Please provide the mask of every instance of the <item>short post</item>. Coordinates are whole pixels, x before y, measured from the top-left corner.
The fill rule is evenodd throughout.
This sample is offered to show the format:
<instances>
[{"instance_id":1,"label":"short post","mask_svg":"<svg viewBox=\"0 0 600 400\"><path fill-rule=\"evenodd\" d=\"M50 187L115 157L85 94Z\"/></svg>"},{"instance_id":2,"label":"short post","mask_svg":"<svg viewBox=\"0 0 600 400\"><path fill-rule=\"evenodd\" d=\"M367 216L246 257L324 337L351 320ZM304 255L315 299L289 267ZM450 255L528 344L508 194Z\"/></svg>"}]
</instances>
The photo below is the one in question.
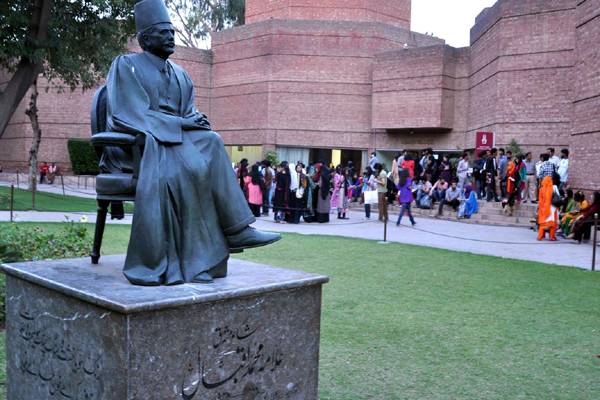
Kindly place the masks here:
<instances>
[{"instance_id":1,"label":"short post","mask_svg":"<svg viewBox=\"0 0 600 400\"><path fill-rule=\"evenodd\" d=\"M596 261L597 241L598 221L598 213L595 213L594 216L593 237L593 251L592 264L591 271L594 272L595 270Z\"/></svg>"},{"instance_id":2,"label":"short post","mask_svg":"<svg viewBox=\"0 0 600 400\"><path fill-rule=\"evenodd\" d=\"M383 221L384 223L384 234L383 241L380 241L377 243L382 244L388 244L391 242L387 242L387 230L388 220L389 218L386 211L385 216L386 214L386 216ZM383 205L387 208L387 202Z\"/></svg>"},{"instance_id":3,"label":"short post","mask_svg":"<svg viewBox=\"0 0 600 400\"><path fill-rule=\"evenodd\" d=\"M382 241L387 242L387 230L388 218L385 218L384 221L384 240Z\"/></svg>"},{"instance_id":4,"label":"short post","mask_svg":"<svg viewBox=\"0 0 600 400\"><path fill-rule=\"evenodd\" d=\"M14 184L11 184L10 201L10 222L13 222L14 201Z\"/></svg>"},{"instance_id":5,"label":"short post","mask_svg":"<svg viewBox=\"0 0 600 400\"><path fill-rule=\"evenodd\" d=\"M16 176L17 188L20 188L19 179L19 171L17 168L16 172Z\"/></svg>"},{"instance_id":6,"label":"short post","mask_svg":"<svg viewBox=\"0 0 600 400\"><path fill-rule=\"evenodd\" d=\"M63 196L65 196L65 192L64 181L62 173L60 176L61 181L62 189Z\"/></svg>"}]
</instances>

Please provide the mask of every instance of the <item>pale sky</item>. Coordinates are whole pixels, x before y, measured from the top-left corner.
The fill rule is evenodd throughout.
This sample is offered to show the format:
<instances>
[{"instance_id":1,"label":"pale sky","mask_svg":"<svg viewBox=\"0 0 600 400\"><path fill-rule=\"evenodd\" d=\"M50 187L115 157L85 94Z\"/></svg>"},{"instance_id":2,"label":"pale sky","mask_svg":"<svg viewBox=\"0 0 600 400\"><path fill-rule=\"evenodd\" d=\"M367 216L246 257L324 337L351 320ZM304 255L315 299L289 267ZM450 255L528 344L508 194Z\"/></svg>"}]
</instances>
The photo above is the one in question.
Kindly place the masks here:
<instances>
[{"instance_id":1,"label":"pale sky","mask_svg":"<svg viewBox=\"0 0 600 400\"><path fill-rule=\"evenodd\" d=\"M495 4L497 0L412 0L412 21L411 30L420 33L433 33L435 36L445 40L447 44L456 47L464 47L469 45L470 30L474 24L476 16L485 8Z\"/></svg>"}]
</instances>

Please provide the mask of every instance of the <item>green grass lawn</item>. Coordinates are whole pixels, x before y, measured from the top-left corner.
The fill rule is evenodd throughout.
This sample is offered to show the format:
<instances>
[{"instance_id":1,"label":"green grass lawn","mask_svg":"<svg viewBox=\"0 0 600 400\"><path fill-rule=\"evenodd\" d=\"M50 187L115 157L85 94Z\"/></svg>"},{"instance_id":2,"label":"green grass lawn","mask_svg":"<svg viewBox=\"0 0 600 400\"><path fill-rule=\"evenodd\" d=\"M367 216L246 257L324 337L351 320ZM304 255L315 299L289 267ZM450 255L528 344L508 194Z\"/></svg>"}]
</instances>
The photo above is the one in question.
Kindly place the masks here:
<instances>
[{"instance_id":1,"label":"green grass lawn","mask_svg":"<svg viewBox=\"0 0 600 400\"><path fill-rule=\"evenodd\" d=\"M320 396L322 400L462 399L471 400L555 399L592 400L600 397L600 275L569 268L397 244L379 245L372 241L324 236L286 234L284 240L265 248L246 252L239 258L328 275L332 281L324 287L320 372ZM129 232L129 226L107 226L104 249L108 253L125 252ZM46 224L45 229L55 229L57 224Z\"/></svg>"},{"instance_id":2,"label":"green grass lawn","mask_svg":"<svg viewBox=\"0 0 600 400\"><path fill-rule=\"evenodd\" d=\"M84 198L73 196L42 192L36 192L35 210L40 211L73 212L97 212L97 204L95 199L88 198ZM28 191L20 189L15 189L14 210L19 211L23 211L32 210L32 193ZM0 210L6 211L10 209L8 198L10 194L10 188L2 186L0 186ZM126 212L131 212L133 208L131 204L126 204Z\"/></svg>"}]
</instances>

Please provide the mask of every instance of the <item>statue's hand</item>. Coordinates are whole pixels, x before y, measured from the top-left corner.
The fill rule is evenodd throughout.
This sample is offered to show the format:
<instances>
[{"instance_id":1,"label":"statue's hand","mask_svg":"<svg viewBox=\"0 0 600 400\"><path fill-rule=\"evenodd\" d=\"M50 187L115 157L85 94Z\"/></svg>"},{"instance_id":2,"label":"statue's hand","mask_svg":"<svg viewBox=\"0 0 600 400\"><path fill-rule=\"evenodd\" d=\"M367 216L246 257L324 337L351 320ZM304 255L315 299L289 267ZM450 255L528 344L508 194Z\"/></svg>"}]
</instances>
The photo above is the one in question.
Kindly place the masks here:
<instances>
[{"instance_id":1,"label":"statue's hand","mask_svg":"<svg viewBox=\"0 0 600 400\"><path fill-rule=\"evenodd\" d=\"M183 118L182 127L184 130L188 130L203 129L210 130L211 128L210 122L208 120L206 114L200 113L191 117Z\"/></svg>"}]
</instances>

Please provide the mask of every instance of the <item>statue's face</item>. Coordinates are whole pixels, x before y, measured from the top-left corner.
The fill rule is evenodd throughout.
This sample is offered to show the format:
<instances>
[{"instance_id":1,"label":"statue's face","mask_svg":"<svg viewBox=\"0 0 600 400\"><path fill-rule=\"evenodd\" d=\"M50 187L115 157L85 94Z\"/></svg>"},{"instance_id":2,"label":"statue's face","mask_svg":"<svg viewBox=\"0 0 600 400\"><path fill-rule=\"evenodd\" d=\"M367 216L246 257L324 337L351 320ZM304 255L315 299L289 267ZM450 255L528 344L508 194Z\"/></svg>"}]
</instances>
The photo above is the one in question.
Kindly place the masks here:
<instances>
[{"instance_id":1,"label":"statue's face","mask_svg":"<svg viewBox=\"0 0 600 400\"><path fill-rule=\"evenodd\" d=\"M175 48L175 32L172 24L166 23L154 25L148 32L142 34L149 52L166 60L172 53L173 55Z\"/></svg>"}]
</instances>

